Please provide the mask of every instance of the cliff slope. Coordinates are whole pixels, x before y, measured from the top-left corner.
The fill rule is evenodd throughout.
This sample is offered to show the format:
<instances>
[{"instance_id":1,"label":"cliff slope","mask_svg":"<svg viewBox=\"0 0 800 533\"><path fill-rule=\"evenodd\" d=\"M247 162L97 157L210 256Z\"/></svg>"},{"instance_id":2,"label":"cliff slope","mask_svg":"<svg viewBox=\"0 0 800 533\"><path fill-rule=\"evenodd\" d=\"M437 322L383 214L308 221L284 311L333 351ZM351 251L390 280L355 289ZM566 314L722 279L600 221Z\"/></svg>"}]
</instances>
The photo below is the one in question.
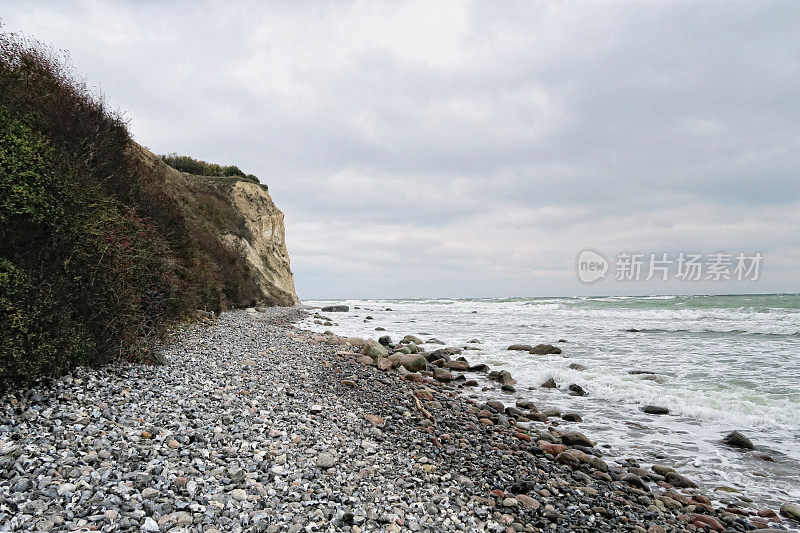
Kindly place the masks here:
<instances>
[{"instance_id":1,"label":"cliff slope","mask_svg":"<svg viewBox=\"0 0 800 533\"><path fill-rule=\"evenodd\" d=\"M298 302L285 241L284 215L277 207L269 194L267 186L234 177L216 177L196 175L180 172L166 165L159 157L131 140L129 152L131 157L137 159L166 185L169 192L178 202L190 225L202 227L219 239L218 245L226 248L247 271L250 282L254 284L251 291L237 300L225 302L223 307L263 305L294 305ZM222 264L217 267L223 270L227 267Z\"/></svg>"}]
</instances>

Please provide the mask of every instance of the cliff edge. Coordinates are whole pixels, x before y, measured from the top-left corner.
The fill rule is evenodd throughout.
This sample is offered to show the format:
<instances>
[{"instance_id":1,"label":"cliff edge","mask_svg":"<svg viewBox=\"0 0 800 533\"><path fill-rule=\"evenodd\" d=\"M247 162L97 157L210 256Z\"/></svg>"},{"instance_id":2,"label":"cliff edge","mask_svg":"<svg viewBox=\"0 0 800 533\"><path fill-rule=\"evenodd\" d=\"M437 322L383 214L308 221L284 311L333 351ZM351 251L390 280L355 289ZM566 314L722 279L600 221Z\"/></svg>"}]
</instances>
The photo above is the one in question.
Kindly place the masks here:
<instances>
[{"instance_id":1,"label":"cliff edge","mask_svg":"<svg viewBox=\"0 0 800 533\"><path fill-rule=\"evenodd\" d=\"M129 154L162 180L166 187L178 202L189 224L202 227L219 239L217 245L225 248L238 265L217 264L225 277L224 269L234 267L246 270L251 286L238 300L225 302L227 306L290 306L298 303L285 237L284 215L271 198L267 186L235 177L220 177L196 175L178 171L164 163L161 158L131 140Z\"/></svg>"}]
</instances>

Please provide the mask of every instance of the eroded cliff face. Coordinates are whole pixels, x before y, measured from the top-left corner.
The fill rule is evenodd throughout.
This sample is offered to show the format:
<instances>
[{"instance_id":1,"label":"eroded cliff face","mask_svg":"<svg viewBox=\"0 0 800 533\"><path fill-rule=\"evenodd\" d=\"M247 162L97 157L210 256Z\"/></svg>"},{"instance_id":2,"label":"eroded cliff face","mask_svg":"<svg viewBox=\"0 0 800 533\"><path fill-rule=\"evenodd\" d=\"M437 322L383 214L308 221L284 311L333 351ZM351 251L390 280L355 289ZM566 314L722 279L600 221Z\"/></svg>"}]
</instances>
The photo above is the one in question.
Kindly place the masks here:
<instances>
[{"instance_id":1,"label":"eroded cliff face","mask_svg":"<svg viewBox=\"0 0 800 533\"><path fill-rule=\"evenodd\" d=\"M132 153L151 172L168 185L170 194L180 203L189 225L200 225L218 241L203 244L206 248L217 246L224 247L228 252L226 260L217 260L220 277L226 278L226 270L245 269L248 273L246 290L232 291L242 295L226 302L227 306L282 305L293 305L298 303L285 240L284 216L274 203L265 185L230 177L197 176L180 172L163 163L159 157L133 142Z\"/></svg>"},{"instance_id":2,"label":"eroded cliff face","mask_svg":"<svg viewBox=\"0 0 800 533\"><path fill-rule=\"evenodd\" d=\"M285 238L284 215L274 204L265 186L245 181L235 181L229 192L229 198L244 220L246 231L239 233L222 233L223 242L232 250L236 250L258 275L257 280L263 292L265 302L275 305L291 305L298 303Z\"/></svg>"}]
</instances>

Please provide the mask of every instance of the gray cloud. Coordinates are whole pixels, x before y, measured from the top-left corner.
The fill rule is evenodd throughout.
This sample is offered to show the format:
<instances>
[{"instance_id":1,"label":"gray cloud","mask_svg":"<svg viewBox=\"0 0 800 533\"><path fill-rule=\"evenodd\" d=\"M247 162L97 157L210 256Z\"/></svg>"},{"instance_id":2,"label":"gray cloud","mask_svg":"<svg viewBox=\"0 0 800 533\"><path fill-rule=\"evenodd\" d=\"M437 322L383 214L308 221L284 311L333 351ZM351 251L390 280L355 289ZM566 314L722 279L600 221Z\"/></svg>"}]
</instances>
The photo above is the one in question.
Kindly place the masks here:
<instances>
[{"instance_id":1,"label":"gray cloud","mask_svg":"<svg viewBox=\"0 0 800 533\"><path fill-rule=\"evenodd\" d=\"M301 298L356 296L486 296L593 293L799 291L800 155L799 7L796 2L545 3L443 2L398 3L320 2L258 4L221 2L121 3L21 3L4 9L5 30L20 31L70 51L77 70L102 87L112 104L128 111L136 139L158 152L176 151L239 166L260 176L286 214L288 243ZM761 251L766 255L764 276L756 284L703 284L579 285L572 270L576 254L587 246L613 254L623 251Z\"/></svg>"}]
</instances>

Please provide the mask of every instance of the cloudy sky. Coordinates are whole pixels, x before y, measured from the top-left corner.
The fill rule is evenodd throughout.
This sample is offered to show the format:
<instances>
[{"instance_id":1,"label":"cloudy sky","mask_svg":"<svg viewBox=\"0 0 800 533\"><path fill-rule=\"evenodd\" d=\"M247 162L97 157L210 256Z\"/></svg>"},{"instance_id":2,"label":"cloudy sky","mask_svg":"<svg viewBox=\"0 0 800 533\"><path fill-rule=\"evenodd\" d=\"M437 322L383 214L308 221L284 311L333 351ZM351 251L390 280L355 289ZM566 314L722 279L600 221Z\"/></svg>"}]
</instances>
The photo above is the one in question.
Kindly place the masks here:
<instances>
[{"instance_id":1,"label":"cloudy sky","mask_svg":"<svg viewBox=\"0 0 800 533\"><path fill-rule=\"evenodd\" d=\"M260 177L286 216L287 240L300 299L318 298L768 292L800 292L800 2L451 2L426 0L419 2L16 2L3 7L4 31L22 32L69 52L76 70L128 115L135 138L157 153L176 152L240 167ZM621 253L762 253L758 281L614 281L617 256ZM608 277L588 286L578 281L575 258L586 247L602 253L611 262Z\"/></svg>"}]
</instances>

